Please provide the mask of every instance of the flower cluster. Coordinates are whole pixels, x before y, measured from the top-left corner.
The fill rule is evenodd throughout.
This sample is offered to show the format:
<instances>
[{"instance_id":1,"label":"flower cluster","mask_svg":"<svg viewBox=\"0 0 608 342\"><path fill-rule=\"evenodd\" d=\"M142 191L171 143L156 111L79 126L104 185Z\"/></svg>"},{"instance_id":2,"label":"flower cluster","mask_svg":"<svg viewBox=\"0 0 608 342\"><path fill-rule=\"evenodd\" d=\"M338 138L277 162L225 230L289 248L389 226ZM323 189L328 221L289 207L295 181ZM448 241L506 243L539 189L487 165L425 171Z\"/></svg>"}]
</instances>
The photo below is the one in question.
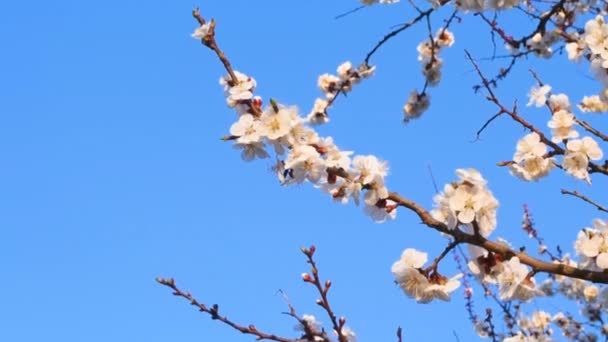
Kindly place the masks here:
<instances>
[{"instance_id":1,"label":"flower cluster","mask_svg":"<svg viewBox=\"0 0 608 342\"><path fill-rule=\"evenodd\" d=\"M409 248L403 251L401 258L393 264L391 270L395 277L396 282L408 297L415 299L418 303L429 303L434 299L438 299L446 301L450 301L450 293L457 289L461 285L459 280L462 276L461 272L450 278L447 278L438 273L435 269L425 270L422 269L428 258L426 253Z\"/></svg>"},{"instance_id":2,"label":"flower cluster","mask_svg":"<svg viewBox=\"0 0 608 342\"><path fill-rule=\"evenodd\" d=\"M593 228L586 228L580 231L574 244L575 252L581 257L580 266L593 270L600 270L602 271L608 269L608 224L605 220L597 219L593 221Z\"/></svg>"},{"instance_id":3,"label":"flower cluster","mask_svg":"<svg viewBox=\"0 0 608 342\"><path fill-rule=\"evenodd\" d=\"M574 128L578 124L575 116L572 112L572 107L566 94L553 94L548 96L551 90L550 85L534 86L529 93L530 100L527 105L539 107L546 105L550 110L552 115L547 125L551 130L551 142L565 145L561 167L566 172L574 177L591 183L588 169L590 160L599 160L603 159L603 153L597 142L588 136L579 139L579 132ZM548 153L547 146L542 140L538 132L532 132L521 139L517 144L516 150L510 168L512 174L526 181L537 180L547 175L558 163L553 156L557 152Z\"/></svg>"},{"instance_id":4,"label":"flower cluster","mask_svg":"<svg viewBox=\"0 0 608 342\"><path fill-rule=\"evenodd\" d=\"M551 58L554 52L552 46L561 40L558 32L549 31L543 33L537 32L528 39L526 41L524 47L528 50L526 51L531 51L537 56L545 58ZM512 53L517 52L517 50L510 49Z\"/></svg>"},{"instance_id":5,"label":"flower cluster","mask_svg":"<svg viewBox=\"0 0 608 342\"><path fill-rule=\"evenodd\" d=\"M516 151L513 157L513 164L510 165L510 170L512 174L526 181L537 180L542 177L546 176L555 165L555 159L552 157L545 157L547 150L547 146L540 141L540 137L536 132L532 132L521 139L517 144Z\"/></svg>"},{"instance_id":6,"label":"flower cluster","mask_svg":"<svg viewBox=\"0 0 608 342\"><path fill-rule=\"evenodd\" d=\"M503 339L503 342L516 342L523 341L528 342L536 341L540 342L543 341L550 342L553 331L551 328L552 319L551 315L543 311L536 311L529 317L522 314L517 321L517 324L520 329L516 335Z\"/></svg>"},{"instance_id":7,"label":"flower cluster","mask_svg":"<svg viewBox=\"0 0 608 342\"><path fill-rule=\"evenodd\" d=\"M584 55L590 61L592 72L603 85L604 89L599 95L589 96L585 96L579 106L580 109L585 112L604 112L608 111L608 99L607 95L608 83L608 73L606 72L608 68L608 27L603 16L599 15L588 21L585 25L584 32L580 36L575 32L572 36L577 39L566 44L566 49L569 59L576 62L580 61Z\"/></svg>"},{"instance_id":8,"label":"flower cluster","mask_svg":"<svg viewBox=\"0 0 608 342\"><path fill-rule=\"evenodd\" d=\"M446 28L441 28L433 39L428 39L420 43L417 48L418 54L418 59L421 63L423 76L425 76L426 84L430 86L435 86L441 81L441 68L443 64L443 60L439 56L440 51L446 47L451 47L455 41L454 34ZM425 92L420 93L412 91L406 103L403 108L405 122L420 117L428 108L430 103L428 94Z\"/></svg>"},{"instance_id":9,"label":"flower cluster","mask_svg":"<svg viewBox=\"0 0 608 342\"><path fill-rule=\"evenodd\" d=\"M372 76L375 70L375 66L371 66L367 64L362 64L357 68L353 68L352 63L348 61L341 64L337 69L337 75L327 73L318 77L318 85L320 89L324 94L326 98L317 98L312 109L307 118L310 123L315 124L322 124L329 121L327 110L337 95L341 92L345 94L352 90L352 86L360 82L361 80Z\"/></svg>"},{"instance_id":10,"label":"flower cluster","mask_svg":"<svg viewBox=\"0 0 608 342\"><path fill-rule=\"evenodd\" d=\"M454 34L446 28L443 28L438 31L436 35L432 40L428 39L422 42L416 47L419 54L418 59L422 65L422 71L426 79L426 81L429 85L434 86L438 84L441 79L441 67L443 64L443 60L438 56L441 50L446 47L451 47L455 42Z\"/></svg>"},{"instance_id":11,"label":"flower cluster","mask_svg":"<svg viewBox=\"0 0 608 342\"><path fill-rule=\"evenodd\" d=\"M340 150L330 137L322 138L308 125L309 120L301 118L296 107L289 107L279 104L272 100L266 108L262 108L261 99L253 96L256 83L254 79L236 71L237 83L223 77L219 82L223 85L229 106L236 108L239 115L238 120L230 127L230 135L226 140L234 140L236 149L242 149L242 158L247 161L257 158L268 158L267 146L272 146L278 160L274 168L282 184L286 185L310 182L320 189L330 194L334 200L346 203L351 199L358 205L362 193L366 211L377 223L396 217L396 203L388 199L389 193L385 185L385 178L388 172L387 164L379 160L374 156L351 156L353 152ZM339 69L340 80L352 83L357 79L368 75L352 69L348 64L343 64ZM259 111L251 111L255 107Z\"/></svg>"},{"instance_id":12,"label":"flower cluster","mask_svg":"<svg viewBox=\"0 0 608 342\"><path fill-rule=\"evenodd\" d=\"M304 333L302 336L302 340L311 341L317 341L322 342L328 340L326 333L322 327L322 323L317 320L314 315L304 314L301 319L300 323L293 328L297 331L300 331ZM356 334L347 326L343 326L341 330L342 336L344 336L348 342L356 342L357 340ZM337 332L334 329L333 333L337 336Z\"/></svg>"},{"instance_id":13,"label":"flower cluster","mask_svg":"<svg viewBox=\"0 0 608 342\"><path fill-rule=\"evenodd\" d=\"M603 16L599 15L595 18L590 20L585 24L584 33L576 41L568 43L566 47L569 59L575 61L580 60L583 55L588 53L592 68L597 77L605 86L608 85L608 78L604 69L608 69L608 27Z\"/></svg>"},{"instance_id":14,"label":"flower cluster","mask_svg":"<svg viewBox=\"0 0 608 342\"><path fill-rule=\"evenodd\" d=\"M480 281L486 284L493 284L498 286L499 296L501 300L517 300L526 301L543 294L537 287L535 280L531 275L529 267L521 263L518 257L512 257L508 260L504 260L501 256L488 251L480 247L469 245L470 260L468 264L468 267L472 274ZM506 244L505 240L500 243Z\"/></svg>"},{"instance_id":15,"label":"flower cluster","mask_svg":"<svg viewBox=\"0 0 608 342\"><path fill-rule=\"evenodd\" d=\"M445 184L443 192L434 197L435 207L430 214L436 219L446 224L449 229L455 229L459 228L468 233L475 234L479 234L485 237L489 236L496 227L496 212L499 203L493 195L491 191L486 188L487 182L476 169L457 169L456 173L460 180L449 184Z\"/></svg>"}]
</instances>

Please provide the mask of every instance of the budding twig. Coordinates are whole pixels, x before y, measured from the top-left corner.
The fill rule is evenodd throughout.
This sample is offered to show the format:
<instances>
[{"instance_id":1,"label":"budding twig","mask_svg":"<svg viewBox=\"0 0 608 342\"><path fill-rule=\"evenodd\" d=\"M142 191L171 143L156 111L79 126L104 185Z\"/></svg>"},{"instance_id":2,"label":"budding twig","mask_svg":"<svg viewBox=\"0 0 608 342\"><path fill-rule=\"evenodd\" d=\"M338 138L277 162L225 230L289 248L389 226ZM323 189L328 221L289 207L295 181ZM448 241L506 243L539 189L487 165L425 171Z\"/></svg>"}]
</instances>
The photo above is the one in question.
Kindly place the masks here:
<instances>
[{"instance_id":1,"label":"budding twig","mask_svg":"<svg viewBox=\"0 0 608 342\"><path fill-rule=\"evenodd\" d=\"M177 287L173 278L166 279L159 277L155 280L160 284L166 286L173 290L173 295L181 297L189 301L191 305L197 307L199 311L210 315L211 319L219 321L242 333L253 335L259 340L268 340L282 342L296 342L296 340L278 336L274 334L270 334L259 331L252 323L248 326L244 326L236 323L224 316L220 315L219 310L219 306L215 304L209 307L201 303L189 293L181 290Z\"/></svg>"},{"instance_id":2,"label":"budding twig","mask_svg":"<svg viewBox=\"0 0 608 342\"><path fill-rule=\"evenodd\" d=\"M321 297L316 303L323 308L326 312L338 337L338 342L348 342L347 336L343 334L342 329L344 326L344 318L338 319L332 309L327 296L329 290L331 286L331 282L328 279L323 285L319 276L318 268L314 259L315 246L311 246L311 248L303 248L302 251L307 257L307 261L311 266L311 271L312 277L307 277L309 278L304 280L314 285Z\"/></svg>"}]
</instances>

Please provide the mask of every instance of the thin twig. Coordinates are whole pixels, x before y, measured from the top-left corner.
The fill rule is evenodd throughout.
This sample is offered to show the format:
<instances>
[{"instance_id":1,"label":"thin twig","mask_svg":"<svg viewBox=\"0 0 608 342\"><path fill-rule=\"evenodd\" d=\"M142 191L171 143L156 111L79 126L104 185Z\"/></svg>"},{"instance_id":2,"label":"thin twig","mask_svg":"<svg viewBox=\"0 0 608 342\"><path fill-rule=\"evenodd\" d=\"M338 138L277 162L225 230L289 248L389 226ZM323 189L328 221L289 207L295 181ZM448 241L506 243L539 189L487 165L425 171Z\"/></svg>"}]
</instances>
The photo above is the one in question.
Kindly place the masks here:
<instances>
[{"instance_id":1,"label":"thin twig","mask_svg":"<svg viewBox=\"0 0 608 342\"><path fill-rule=\"evenodd\" d=\"M608 208L592 200L576 191L570 191L565 189L561 189L561 194L564 194L573 196L578 198L592 205L601 211L606 212L608 213Z\"/></svg>"},{"instance_id":2,"label":"thin twig","mask_svg":"<svg viewBox=\"0 0 608 342\"><path fill-rule=\"evenodd\" d=\"M422 12L416 17L409 22L404 24L399 28L385 35L371 50L365 57L364 62L367 65L369 65L369 61L379 48L389 40L393 37L412 26L425 17L430 15L435 9L431 8L426 11Z\"/></svg>"}]
</instances>

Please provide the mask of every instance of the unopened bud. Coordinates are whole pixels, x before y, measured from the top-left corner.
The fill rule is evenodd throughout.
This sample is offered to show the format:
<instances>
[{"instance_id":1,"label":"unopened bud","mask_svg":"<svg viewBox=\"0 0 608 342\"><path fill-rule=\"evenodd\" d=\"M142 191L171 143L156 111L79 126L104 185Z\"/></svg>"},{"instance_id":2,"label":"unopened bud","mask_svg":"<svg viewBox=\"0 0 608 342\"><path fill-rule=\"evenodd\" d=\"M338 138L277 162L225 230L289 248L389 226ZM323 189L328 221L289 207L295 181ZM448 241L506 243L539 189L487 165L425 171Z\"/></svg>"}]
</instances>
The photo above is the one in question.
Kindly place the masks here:
<instances>
[{"instance_id":1,"label":"unopened bud","mask_svg":"<svg viewBox=\"0 0 608 342\"><path fill-rule=\"evenodd\" d=\"M311 276L307 273L302 273L302 277L303 281L308 282L312 282L312 280Z\"/></svg>"},{"instance_id":2,"label":"unopened bud","mask_svg":"<svg viewBox=\"0 0 608 342\"><path fill-rule=\"evenodd\" d=\"M259 96L254 96L252 100L252 104L256 109L260 110L262 106L263 102L261 97Z\"/></svg>"},{"instance_id":3,"label":"unopened bud","mask_svg":"<svg viewBox=\"0 0 608 342\"><path fill-rule=\"evenodd\" d=\"M277 112L278 114L279 110L278 104L275 100L271 98L269 101L270 101L270 104L276 114Z\"/></svg>"}]
</instances>

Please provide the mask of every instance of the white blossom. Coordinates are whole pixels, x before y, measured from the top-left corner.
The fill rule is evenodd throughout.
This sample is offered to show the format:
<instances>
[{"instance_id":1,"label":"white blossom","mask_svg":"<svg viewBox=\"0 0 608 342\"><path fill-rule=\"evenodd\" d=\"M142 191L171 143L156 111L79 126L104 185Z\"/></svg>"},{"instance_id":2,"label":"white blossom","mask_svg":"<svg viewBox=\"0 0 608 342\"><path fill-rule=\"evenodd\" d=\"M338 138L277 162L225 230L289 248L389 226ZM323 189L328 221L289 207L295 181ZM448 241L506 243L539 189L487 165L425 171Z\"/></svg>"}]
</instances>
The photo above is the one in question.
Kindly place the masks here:
<instances>
[{"instance_id":1,"label":"white blossom","mask_svg":"<svg viewBox=\"0 0 608 342\"><path fill-rule=\"evenodd\" d=\"M383 180L388 172L388 167L386 163L378 160L376 156L370 155L364 156L358 155L353 158L353 169L356 174L358 174L358 177L363 185L371 184L373 182L379 182L384 183Z\"/></svg>"},{"instance_id":2,"label":"white blossom","mask_svg":"<svg viewBox=\"0 0 608 342\"><path fill-rule=\"evenodd\" d=\"M526 301L540 294L540 291L536 290L534 280L532 277L528 277L529 271L527 266L520 263L519 257L513 257L508 261L503 263L504 268L496 277L498 282L500 297L503 300L517 300Z\"/></svg>"},{"instance_id":3,"label":"white blossom","mask_svg":"<svg viewBox=\"0 0 608 342\"><path fill-rule=\"evenodd\" d=\"M562 161L562 166L565 171L576 178L587 181L588 183L592 183L591 182L587 169L589 162L588 158L585 153L577 152L566 151Z\"/></svg>"},{"instance_id":4,"label":"white blossom","mask_svg":"<svg viewBox=\"0 0 608 342\"><path fill-rule=\"evenodd\" d=\"M209 21L210 22L205 22L204 24L197 27L191 35L192 38L199 39L203 39L209 33L211 26L211 22Z\"/></svg>"},{"instance_id":5,"label":"white blossom","mask_svg":"<svg viewBox=\"0 0 608 342\"><path fill-rule=\"evenodd\" d=\"M259 120L255 120L251 114L247 114L240 116L238 121L231 126L230 130L230 134L237 137L237 142L243 144L255 143L260 141L261 137L259 130L260 130L260 124Z\"/></svg>"},{"instance_id":6,"label":"white blossom","mask_svg":"<svg viewBox=\"0 0 608 342\"><path fill-rule=\"evenodd\" d=\"M585 96L581 102L578 106L581 111L586 112L596 112L594 113L604 112L608 111L608 103L597 95L591 96Z\"/></svg>"},{"instance_id":7,"label":"white blossom","mask_svg":"<svg viewBox=\"0 0 608 342\"><path fill-rule=\"evenodd\" d=\"M224 89L227 100L227 102L230 107L234 107L241 101L245 100L249 100L253 98L253 91L257 85L256 80L244 74L234 70L234 74L236 77L238 82L236 84L232 84L232 81L229 76L224 77L220 78L220 85L224 86Z\"/></svg>"},{"instance_id":8,"label":"white blossom","mask_svg":"<svg viewBox=\"0 0 608 342\"><path fill-rule=\"evenodd\" d=\"M568 151L584 153L590 160L599 160L603 158L603 152L600 148L597 142L590 137L586 136L581 139L574 140L570 140L567 145Z\"/></svg>"},{"instance_id":9,"label":"white blossom","mask_svg":"<svg viewBox=\"0 0 608 342\"><path fill-rule=\"evenodd\" d=\"M320 98L317 98L311 111L307 117L307 121L313 124L323 124L328 122L329 118L326 112L329 104L328 100Z\"/></svg>"},{"instance_id":10,"label":"white blossom","mask_svg":"<svg viewBox=\"0 0 608 342\"><path fill-rule=\"evenodd\" d=\"M429 107L430 103L429 95L425 93L420 94L416 91L412 91L406 103L403 108L405 116L404 121L408 122L413 119L420 117Z\"/></svg>"},{"instance_id":11,"label":"white blossom","mask_svg":"<svg viewBox=\"0 0 608 342\"><path fill-rule=\"evenodd\" d=\"M385 200L382 206L377 204L373 205L366 204L364 208L364 212L368 215L377 223L382 223L388 220L395 220L397 213L396 207L396 203L390 200Z\"/></svg>"},{"instance_id":12,"label":"white blossom","mask_svg":"<svg viewBox=\"0 0 608 342\"><path fill-rule=\"evenodd\" d=\"M263 142L255 142L253 143L244 144L236 143L235 142L234 147L238 149L242 149L241 156L243 160L247 161L251 161L257 157L261 159L265 158L269 158L269 154L265 151Z\"/></svg>"},{"instance_id":13,"label":"white blossom","mask_svg":"<svg viewBox=\"0 0 608 342\"><path fill-rule=\"evenodd\" d=\"M277 113L273 107L274 106L269 106L263 113L261 117L261 125L260 129L262 134L270 140L277 140L287 135L293 126L295 126L298 122L297 107L289 107L279 106Z\"/></svg>"},{"instance_id":14,"label":"white blossom","mask_svg":"<svg viewBox=\"0 0 608 342\"><path fill-rule=\"evenodd\" d=\"M533 105L537 107L541 107L546 103L547 99L546 95L550 92L551 88L552 87L548 85L544 85L540 87L538 86L533 86L530 91L528 95L530 99L527 105L528 106L529 106Z\"/></svg>"},{"instance_id":15,"label":"white blossom","mask_svg":"<svg viewBox=\"0 0 608 342\"><path fill-rule=\"evenodd\" d=\"M553 114L551 119L548 123L548 127L552 129L552 142L558 143L566 139L573 138L577 138L579 134L573 127L575 124L575 119L574 115L570 112L564 109L560 109Z\"/></svg>"}]
</instances>

